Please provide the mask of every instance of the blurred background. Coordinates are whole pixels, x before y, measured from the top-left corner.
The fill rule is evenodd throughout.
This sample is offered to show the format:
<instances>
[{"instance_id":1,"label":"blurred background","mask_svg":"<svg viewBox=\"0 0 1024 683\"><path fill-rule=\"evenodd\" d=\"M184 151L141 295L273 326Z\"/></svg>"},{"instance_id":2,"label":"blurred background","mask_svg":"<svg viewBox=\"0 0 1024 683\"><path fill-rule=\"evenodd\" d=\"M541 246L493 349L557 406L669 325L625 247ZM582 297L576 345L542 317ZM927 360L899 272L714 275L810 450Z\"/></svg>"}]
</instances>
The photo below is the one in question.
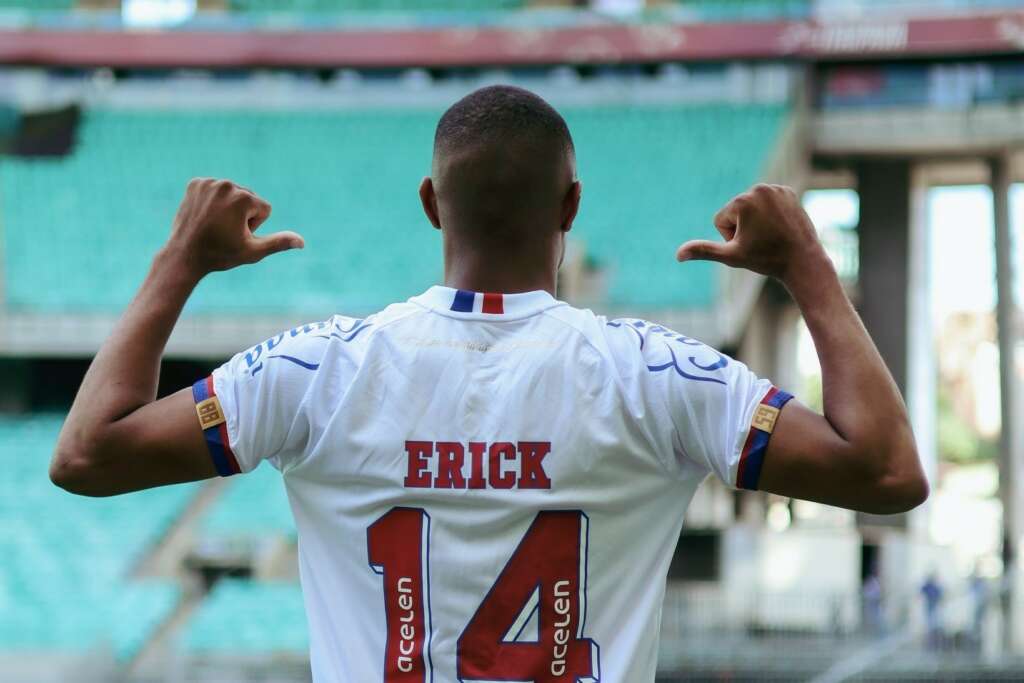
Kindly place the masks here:
<instances>
[{"instance_id":1,"label":"blurred background","mask_svg":"<svg viewBox=\"0 0 1024 683\"><path fill-rule=\"evenodd\" d=\"M796 186L881 352L906 396L933 492L929 503L907 515L876 517L706 483L693 502L668 579L660 664L663 681L1024 680L1024 585L1018 555L1024 524L1024 278L1024 2L1001 0L0 0L0 463L0 682L22 683L308 681L307 631L297 579L295 530L277 473L265 465L250 475L100 500L76 498L52 486L45 472L58 429L87 365L149 267L189 177L225 176L254 189L275 205L269 229L298 229L309 247L204 281L169 344L161 392L188 385L234 353L284 329L338 312L359 317L420 292L441 279L440 241L420 212L416 188L429 166L434 124L446 106L475 87L498 82L522 85L549 99L570 122L586 192L560 280L560 297L603 313L651 318L732 353L814 406L821 404L821 374L798 310L777 283L704 263L678 266L672 256L682 240L714 235L710 220L718 205L758 180Z\"/></svg>"}]
</instances>

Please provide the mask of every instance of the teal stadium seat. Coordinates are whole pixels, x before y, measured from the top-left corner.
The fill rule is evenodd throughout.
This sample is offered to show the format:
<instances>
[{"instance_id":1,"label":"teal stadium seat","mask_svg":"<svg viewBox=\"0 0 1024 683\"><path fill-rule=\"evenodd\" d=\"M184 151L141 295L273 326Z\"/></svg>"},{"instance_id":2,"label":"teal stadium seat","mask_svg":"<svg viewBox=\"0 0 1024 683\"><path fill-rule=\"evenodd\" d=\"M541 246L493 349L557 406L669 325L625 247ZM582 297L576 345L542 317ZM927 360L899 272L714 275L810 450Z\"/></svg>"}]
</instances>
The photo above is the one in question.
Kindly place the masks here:
<instances>
[{"instance_id":1,"label":"teal stadium seat","mask_svg":"<svg viewBox=\"0 0 1024 683\"><path fill-rule=\"evenodd\" d=\"M259 582L231 579L225 579L217 583L185 628L181 644L188 653L198 655L235 655L256 654L266 657L281 653L305 654L308 650L308 628L299 585L295 583Z\"/></svg>"},{"instance_id":2,"label":"teal stadium seat","mask_svg":"<svg viewBox=\"0 0 1024 683\"><path fill-rule=\"evenodd\" d=\"M268 464L263 464L250 473L228 479L226 490L218 498L200 524L200 533L207 538L265 538L269 534L277 534L292 537L296 534L295 527L280 473Z\"/></svg>"},{"instance_id":3,"label":"teal stadium seat","mask_svg":"<svg viewBox=\"0 0 1024 683\"><path fill-rule=\"evenodd\" d=\"M185 311L192 314L279 314L316 320L334 312L361 315L417 293L442 279L440 239L421 213L416 186L429 168L433 132L440 109L401 108L372 110L218 111L86 110L74 152L65 158L0 159L0 219L5 240L3 293L9 310L56 314L62 312L118 312L128 303L166 234L187 180L194 176L228 177L256 190L275 205L268 229L295 229L306 237L307 249L275 256L258 265L215 275L201 285ZM671 105L563 107L576 141L585 199L572 235L583 243L589 259L606 272L608 307L699 309L711 306L717 295L717 269L710 264L676 265L672 254L682 240L709 235L711 216L723 201L758 179L778 139L789 108L781 105Z\"/></svg>"},{"instance_id":4,"label":"teal stadium seat","mask_svg":"<svg viewBox=\"0 0 1024 683\"><path fill-rule=\"evenodd\" d=\"M811 14L812 0L677 0L678 4L689 9L702 20L711 22L750 21L769 21L787 19L805 19Z\"/></svg>"},{"instance_id":5,"label":"teal stadium seat","mask_svg":"<svg viewBox=\"0 0 1024 683\"><path fill-rule=\"evenodd\" d=\"M70 10L76 5L76 0L0 0L0 11L8 9L14 9L26 11L57 11Z\"/></svg>"},{"instance_id":6,"label":"teal stadium seat","mask_svg":"<svg viewBox=\"0 0 1024 683\"><path fill-rule=\"evenodd\" d=\"M301 13L363 11L458 11L462 12L478 10L487 11L513 9L521 8L526 4L525 0L230 0L229 6L233 11L244 12L290 12Z\"/></svg>"},{"instance_id":7,"label":"teal stadium seat","mask_svg":"<svg viewBox=\"0 0 1024 683\"><path fill-rule=\"evenodd\" d=\"M6 468L0 483L0 652L109 649L121 660L131 659L178 603L178 588L175 582L130 580L131 570L149 548L156 543L186 505L194 489L191 485L152 490L125 497L90 499L72 496L52 485L47 475L48 464L61 420L60 416L0 417L0 455Z\"/></svg>"}]
</instances>

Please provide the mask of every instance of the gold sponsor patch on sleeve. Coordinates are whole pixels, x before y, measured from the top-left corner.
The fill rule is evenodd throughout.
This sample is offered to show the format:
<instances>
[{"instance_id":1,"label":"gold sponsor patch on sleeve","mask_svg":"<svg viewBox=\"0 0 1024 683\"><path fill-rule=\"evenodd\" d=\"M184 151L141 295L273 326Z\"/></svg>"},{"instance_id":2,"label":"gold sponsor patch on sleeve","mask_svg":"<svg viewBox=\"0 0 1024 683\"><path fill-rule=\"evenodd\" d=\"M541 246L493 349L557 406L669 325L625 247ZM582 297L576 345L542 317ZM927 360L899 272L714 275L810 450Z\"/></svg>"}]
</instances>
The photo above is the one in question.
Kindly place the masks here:
<instances>
[{"instance_id":1,"label":"gold sponsor patch on sleeve","mask_svg":"<svg viewBox=\"0 0 1024 683\"><path fill-rule=\"evenodd\" d=\"M196 404L196 410L201 426L203 430L220 425L226 421L224 414L218 399L215 395Z\"/></svg>"},{"instance_id":2,"label":"gold sponsor patch on sleeve","mask_svg":"<svg viewBox=\"0 0 1024 683\"><path fill-rule=\"evenodd\" d=\"M752 426L765 432L772 433L780 411L778 408L765 404L759 404L754 414L752 421Z\"/></svg>"}]
</instances>

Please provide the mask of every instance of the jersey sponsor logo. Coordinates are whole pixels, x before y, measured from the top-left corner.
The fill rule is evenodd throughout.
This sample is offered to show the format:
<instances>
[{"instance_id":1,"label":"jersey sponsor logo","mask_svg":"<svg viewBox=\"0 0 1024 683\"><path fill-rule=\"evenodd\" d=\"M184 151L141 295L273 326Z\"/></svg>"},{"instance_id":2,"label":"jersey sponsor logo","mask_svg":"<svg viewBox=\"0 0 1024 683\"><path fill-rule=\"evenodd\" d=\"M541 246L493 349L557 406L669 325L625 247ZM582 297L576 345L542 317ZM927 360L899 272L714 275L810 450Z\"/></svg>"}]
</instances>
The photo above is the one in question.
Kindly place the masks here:
<instances>
[{"instance_id":1,"label":"jersey sponsor logo","mask_svg":"<svg viewBox=\"0 0 1024 683\"><path fill-rule=\"evenodd\" d=\"M466 444L454 441L421 441L412 440L404 442L407 460L407 472L403 484L408 488L463 489L551 489L551 481L545 470L543 461L551 452L551 442L532 441L506 442L470 442Z\"/></svg>"},{"instance_id":2,"label":"jersey sponsor logo","mask_svg":"<svg viewBox=\"0 0 1024 683\"><path fill-rule=\"evenodd\" d=\"M568 588L570 584L569 580L563 579L555 582L553 600L555 615L552 659L550 666L551 675L556 677L563 676L566 672L566 658L568 651L568 644L571 637L572 612L571 593Z\"/></svg>"}]
</instances>

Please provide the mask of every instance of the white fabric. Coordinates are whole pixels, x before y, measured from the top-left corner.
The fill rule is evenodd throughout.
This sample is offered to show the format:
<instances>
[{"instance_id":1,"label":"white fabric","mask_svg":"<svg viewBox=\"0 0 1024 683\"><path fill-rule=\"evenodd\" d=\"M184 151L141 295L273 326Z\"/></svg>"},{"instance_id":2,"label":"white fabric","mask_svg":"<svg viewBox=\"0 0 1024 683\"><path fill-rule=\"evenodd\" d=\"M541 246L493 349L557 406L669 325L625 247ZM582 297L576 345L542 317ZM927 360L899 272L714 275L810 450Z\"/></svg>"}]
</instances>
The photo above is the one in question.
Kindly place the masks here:
<instances>
[{"instance_id":1,"label":"white fabric","mask_svg":"<svg viewBox=\"0 0 1024 683\"><path fill-rule=\"evenodd\" d=\"M423 508L429 515L430 682L457 683L456 648L461 635L540 510L583 510L588 521L584 570L586 612L581 635L597 643L601 681L638 683L654 681L661 605L667 572L689 501L708 472L732 487L754 409L771 387L740 364L689 338L644 321L607 319L558 301L543 292L503 295L504 314L480 313L482 295L476 293L472 313L451 311L457 290L437 287L361 321L339 316L287 332L233 358L214 373L214 386L226 416L230 445L244 473L265 459L281 470L298 528L301 577L310 627L312 670L317 683L383 682L387 632L382 577L369 566L367 528L396 506ZM409 469L406 440L434 442L551 442L551 452L540 462L552 488L470 489L409 488L404 485ZM436 478L438 457L430 456L421 476ZM461 474L471 477L468 460Z\"/></svg>"}]
</instances>

